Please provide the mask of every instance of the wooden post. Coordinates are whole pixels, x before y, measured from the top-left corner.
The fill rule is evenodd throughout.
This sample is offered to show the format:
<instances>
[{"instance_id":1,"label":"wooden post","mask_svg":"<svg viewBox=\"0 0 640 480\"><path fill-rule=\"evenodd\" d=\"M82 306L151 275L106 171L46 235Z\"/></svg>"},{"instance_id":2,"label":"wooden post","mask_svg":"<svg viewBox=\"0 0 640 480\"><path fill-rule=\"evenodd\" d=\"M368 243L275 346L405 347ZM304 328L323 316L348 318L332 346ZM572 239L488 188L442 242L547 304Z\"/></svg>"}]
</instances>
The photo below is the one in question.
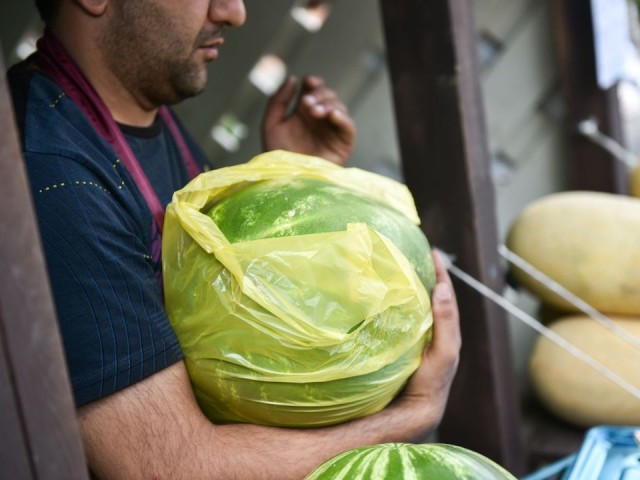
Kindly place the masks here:
<instances>
[{"instance_id":1,"label":"wooden post","mask_svg":"<svg viewBox=\"0 0 640 480\"><path fill-rule=\"evenodd\" d=\"M500 265L497 252L498 243L494 193L481 93L475 55L475 32L470 4L464 0L380 0L382 9L395 106L397 126L405 179L415 198L426 234L433 245L454 256L459 267L496 291L501 291L504 286L504 272ZM492 458L515 474L523 473L524 463L517 389L512 363L506 315L501 309L462 283L455 282L460 307L463 342L461 361L446 413L438 433L441 441L466 447Z\"/></svg>"},{"instance_id":2,"label":"wooden post","mask_svg":"<svg viewBox=\"0 0 640 480\"><path fill-rule=\"evenodd\" d=\"M87 479L88 472L82 447L64 358L34 213L18 142L11 103L3 73L0 83L0 385L0 478L15 479ZM0 57L0 70L5 71L3 61Z\"/></svg>"},{"instance_id":3,"label":"wooden post","mask_svg":"<svg viewBox=\"0 0 640 480\"><path fill-rule=\"evenodd\" d=\"M597 80L594 35L591 6L591 1L583 0L564 0L552 1L553 17L562 86L566 105L567 151L568 180L571 189L580 189L619 193L628 193L628 178L626 167L603 148L578 132L578 125L580 121L593 117L597 122L599 130L623 145L623 137L616 85L604 91L598 87Z\"/></svg>"}]
</instances>

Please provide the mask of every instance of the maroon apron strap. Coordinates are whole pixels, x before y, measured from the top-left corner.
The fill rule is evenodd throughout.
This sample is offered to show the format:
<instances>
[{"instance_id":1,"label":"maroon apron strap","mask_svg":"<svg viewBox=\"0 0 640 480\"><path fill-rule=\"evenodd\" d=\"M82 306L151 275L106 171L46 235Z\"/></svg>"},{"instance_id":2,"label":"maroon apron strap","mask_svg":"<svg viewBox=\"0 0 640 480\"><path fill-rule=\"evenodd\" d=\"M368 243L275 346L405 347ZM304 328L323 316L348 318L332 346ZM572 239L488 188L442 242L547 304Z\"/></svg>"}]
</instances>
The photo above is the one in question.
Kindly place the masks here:
<instances>
[{"instance_id":1,"label":"maroon apron strap","mask_svg":"<svg viewBox=\"0 0 640 480\"><path fill-rule=\"evenodd\" d=\"M168 128L173 138L177 145L184 163L186 167L189 178L193 179L202 172L201 168L194 158L191 151L188 147L180 129L172 114L166 106L161 106L159 109L159 114Z\"/></svg>"}]
</instances>

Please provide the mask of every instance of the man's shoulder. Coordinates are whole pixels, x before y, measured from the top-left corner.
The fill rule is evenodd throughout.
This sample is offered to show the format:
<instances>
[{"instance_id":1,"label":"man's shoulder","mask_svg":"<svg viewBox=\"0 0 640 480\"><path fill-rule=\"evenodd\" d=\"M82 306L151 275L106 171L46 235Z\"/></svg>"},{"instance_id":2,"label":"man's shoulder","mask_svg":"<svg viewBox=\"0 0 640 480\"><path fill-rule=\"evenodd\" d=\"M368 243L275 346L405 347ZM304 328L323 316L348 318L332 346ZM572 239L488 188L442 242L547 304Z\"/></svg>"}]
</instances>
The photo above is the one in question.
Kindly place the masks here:
<instances>
[{"instance_id":1,"label":"man's shoulder","mask_svg":"<svg viewBox=\"0 0 640 480\"><path fill-rule=\"evenodd\" d=\"M112 161L115 155L111 147L97 134L84 114L65 94L59 86L46 75L34 68L26 61L12 67L7 74L12 98L15 116L23 151L26 155L35 156L45 155L62 157L79 160L83 163L87 161Z\"/></svg>"},{"instance_id":2,"label":"man's shoulder","mask_svg":"<svg viewBox=\"0 0 640 480\"><path fill-rule=\"evenodd\" d=\"M50 203L56 201L61 204L75 205L80 209L86 210L91 204L104 210L110 204L115 211L120 211L117 200L138 190L127 188L129 177L113 149L94 130L84 113L64 94L61 88L48 77L24 64L20 64L10 69L8 75L25 164L35 201L45 199ZM128 196L126 204L130 204L131 200Z\"/></svg>"}]
</instances>

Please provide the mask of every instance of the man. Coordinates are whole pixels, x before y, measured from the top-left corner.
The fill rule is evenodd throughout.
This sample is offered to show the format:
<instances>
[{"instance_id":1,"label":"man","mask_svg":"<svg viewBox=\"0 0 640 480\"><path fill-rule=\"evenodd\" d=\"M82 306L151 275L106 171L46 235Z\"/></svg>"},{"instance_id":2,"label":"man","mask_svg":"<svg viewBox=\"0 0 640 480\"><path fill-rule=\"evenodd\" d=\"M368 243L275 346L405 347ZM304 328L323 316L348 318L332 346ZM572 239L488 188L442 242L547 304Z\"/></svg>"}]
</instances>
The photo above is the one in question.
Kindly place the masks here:
<instances>
[{"instance_id":1,"label":"man","mask_svg":"<svg viewBox=\"0 0 640 480\"><path fill-rule=\"evenodd\" d=\"M364 444L414 440L436 428L442 416L457 364L460 345L457 304L446 269L436 254L438 284L433 292L434 338L419 368L399 397L381 413L337 426L304 430L247 425L214 425L203 416L195 401L177 342L162 307L159 249L164 209L173 192L195 175L203 162L198 150L166 107L201 92L207 80L206 64L217 58L225 28L240 26L246 18L242 0L35 0L48 28L34 56L11 70L9 78L64 343L83 441L91 470L98 478L237 479L299 479L334 454ZM304 96L290 116L285 112L295 93L295 81L290 78L270 102L262 125L265 150L280 148L318 155L339 163L345 162L353 146L355 127L345 108L318 77L304 79Z\"/></svg>"}]
</instances>

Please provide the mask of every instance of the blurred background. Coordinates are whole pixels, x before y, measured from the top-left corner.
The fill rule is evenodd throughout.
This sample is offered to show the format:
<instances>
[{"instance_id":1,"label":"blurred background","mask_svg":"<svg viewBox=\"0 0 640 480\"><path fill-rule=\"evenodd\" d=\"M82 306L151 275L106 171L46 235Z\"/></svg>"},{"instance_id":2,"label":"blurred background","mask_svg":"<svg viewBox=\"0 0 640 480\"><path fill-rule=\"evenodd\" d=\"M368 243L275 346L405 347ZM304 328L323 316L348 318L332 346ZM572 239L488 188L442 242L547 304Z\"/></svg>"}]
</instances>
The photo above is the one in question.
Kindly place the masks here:
<instances>
[{"instance_id":1,"label":"blurred background","mask_svg":"<svg viewBox=\"0 0 640 480\"><path fill-rule=\"evenodd\" d=\"M402 160L399 151L379 1L370 0L245 0L248 16L244 27L228 31L219 59L210 66L210 83L203 94L176 107L176 111L215 167L245 162L261 151L259 134L261 117L267 100L287 74L303 75L309 73L322 76L348 106L358 126L357 145L349 164L403 181ZM481 91L485 112L492 176L495 189L498 238L503 239L515 217L531 200L568 188L565 158L568 146L566 104L560 76L559 55L553 22L552 1L526 0L472 0ZM629 2L624 24L618 27L630 44L618 52L618 69L610 75L616 85L615 96L623 129L617 140L629 155L640 152L640 96L637 53L637 13L634 3ZM42 28L31 1L1 0L0 37L5 64L9 65L27 56L33 49ZM523 395L528 393L527 364L537 333L511 317L509 321L516 373ZM537 312L538 300L523 291L513 296L513 301L527 311Z\"/></svg>"}]
</instances>

